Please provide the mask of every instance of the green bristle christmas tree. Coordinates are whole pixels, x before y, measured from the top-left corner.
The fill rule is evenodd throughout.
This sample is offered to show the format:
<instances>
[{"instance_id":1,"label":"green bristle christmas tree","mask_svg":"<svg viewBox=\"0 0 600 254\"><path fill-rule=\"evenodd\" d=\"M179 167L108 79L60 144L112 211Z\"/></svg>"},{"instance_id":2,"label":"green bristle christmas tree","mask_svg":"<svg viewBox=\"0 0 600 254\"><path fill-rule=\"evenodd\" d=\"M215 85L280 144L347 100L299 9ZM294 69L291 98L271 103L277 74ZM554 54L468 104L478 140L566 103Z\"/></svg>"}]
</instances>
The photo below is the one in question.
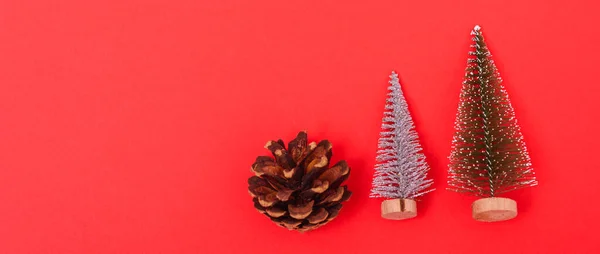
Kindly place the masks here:
<instances>
[{"instance_id":1,"label":"green bristle christmas tree","mask_svg":"<svg viewBox=\"0 0 600 254\"><path fill-rule=\"evenodd\" d=\"M475 26L471 34L473 38L472 50L469 55L455 126L456 132L452 142L452 151L450 156L449 175L449 189L458 192L471 194L482 198L472 203L473 218L480 221L499 221L514 218L517 214L516 202L511 199L498 197L498 195L520 188L532 186L537 184L526 147L512 107L502 81L485 42L479 26Z\"/></svg>"}]
</instances>

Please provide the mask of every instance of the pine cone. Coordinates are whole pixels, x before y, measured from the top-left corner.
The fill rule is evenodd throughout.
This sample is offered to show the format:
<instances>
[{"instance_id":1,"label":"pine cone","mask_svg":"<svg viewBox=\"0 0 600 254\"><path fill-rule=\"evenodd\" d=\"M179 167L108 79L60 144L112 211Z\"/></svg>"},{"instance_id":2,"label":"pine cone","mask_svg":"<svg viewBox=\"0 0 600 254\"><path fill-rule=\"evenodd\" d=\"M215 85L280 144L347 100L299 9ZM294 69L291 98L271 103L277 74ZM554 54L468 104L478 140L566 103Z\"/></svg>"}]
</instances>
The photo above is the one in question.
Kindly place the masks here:
<instances>
[{"instance_id":1,"label":"pine cone","mask_svg":"<svg viewBox=\"0 0 600 254\"><path fill-rule=\"evenodd\" d=\"M318 143L313 142L307 145L307 132L300 132L295 139L290 142L287 151L282 140L268 142L265 147L272 152L275 158L267 156L258 156L251 169L256 175L248 179L250 194L253 198L255 208L260 212L268 216L272 221L285 228L302 232L315 229L327 223L336 217L342 207L342 202L348 200L351 195L346 186L340 186L349 177L350 169L345 161L340 161L330 168L328 167L332 154L330 141L324 140Z\"/></svg>"}]
</instances>

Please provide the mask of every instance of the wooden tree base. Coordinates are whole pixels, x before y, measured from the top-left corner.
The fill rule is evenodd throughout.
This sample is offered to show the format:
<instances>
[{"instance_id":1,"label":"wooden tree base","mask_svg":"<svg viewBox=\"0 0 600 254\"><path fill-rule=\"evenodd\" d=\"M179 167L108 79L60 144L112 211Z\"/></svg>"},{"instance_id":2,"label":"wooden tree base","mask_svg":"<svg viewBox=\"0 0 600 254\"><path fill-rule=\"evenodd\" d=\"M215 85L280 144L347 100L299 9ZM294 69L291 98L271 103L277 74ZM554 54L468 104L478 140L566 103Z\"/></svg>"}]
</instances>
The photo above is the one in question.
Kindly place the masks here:
<instances>
[{"instance_id":1,"label":"wooden tree base","mask_svg":"<svg viewBox=\"0 0 600 254\"><path fill-rule=\"evenodd\" d=\"M472 215L475 220L485 222L491 222L502 221L512 219L517 216L517 205L516 201L506 198L493 197L489 198L484 198L476 200L472 205Z\"/></svg>"},{"instance_id":2,"label":"wooden tree base","mask_svg":"<svg viewBox=\"0 0 600 254\"><path fill-rule=\"evenodd\" d=\"M400 220L414 218L417 214L417 204L415 200L409 199L392 199L390 200L386 200L382 202L381 207L381 216L386 219L395 220Z\"/></svg>"}]
</instances>

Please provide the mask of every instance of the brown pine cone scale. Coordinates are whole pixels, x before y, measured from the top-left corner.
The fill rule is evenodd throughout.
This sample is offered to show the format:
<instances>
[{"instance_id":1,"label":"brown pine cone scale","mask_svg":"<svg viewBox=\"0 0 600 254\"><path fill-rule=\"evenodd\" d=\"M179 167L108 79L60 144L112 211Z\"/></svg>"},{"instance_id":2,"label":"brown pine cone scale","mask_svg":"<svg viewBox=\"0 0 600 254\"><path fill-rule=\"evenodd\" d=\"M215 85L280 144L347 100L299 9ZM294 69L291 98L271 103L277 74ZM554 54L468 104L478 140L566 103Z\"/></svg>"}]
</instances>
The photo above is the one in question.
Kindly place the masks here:
<instances>
[{"instance_id":1,"label":"brown pine cone scale","mask_svg":"<svg viewBox=\"0 0 600 254\"><path fill-rule=\"evenodd\" d=\"M351 193L343 183L349 177L350 169L345 161L341 161L329 168L329 164L332 154L332 144L326 140L316 143L308 144L306 132L300 132L295 139L289 142L287 150L282 140L268 142L265 147L272 152L274 158L267 156L258 156L251 169L256 175L249 178L249 192L253 199L255 208L279 225L290 230L307 231L317 228L327 223L336 217L342 207L342 203L350 198Z\"/></svg>"}]
</instances>

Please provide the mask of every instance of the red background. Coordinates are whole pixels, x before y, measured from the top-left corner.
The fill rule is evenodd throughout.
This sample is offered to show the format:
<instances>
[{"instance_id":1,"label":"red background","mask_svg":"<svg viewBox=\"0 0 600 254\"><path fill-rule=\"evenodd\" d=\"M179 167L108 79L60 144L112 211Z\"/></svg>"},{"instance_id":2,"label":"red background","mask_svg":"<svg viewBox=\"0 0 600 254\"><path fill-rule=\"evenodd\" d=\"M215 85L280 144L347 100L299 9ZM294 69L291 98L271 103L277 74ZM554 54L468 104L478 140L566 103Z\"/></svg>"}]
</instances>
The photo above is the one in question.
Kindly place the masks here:
<instances>
[{"instance_id":1,"label":"red background","mask_svg":"<svg viewBox=\"0 0 600 254\"><path fill-rule=\"evenodd\" d=\"M596 232L600 224L598 202L599 102L598 66L600 38L596 1L465 1L370 1L366 3L323 1L197 1L190 0L0 1L0 253L282 253L441 253L592 253L600 250ZM469 31L480 23L502 74L525 136L540 185L508 194L518 201L520 215L514 220L492 224L477 223L470 218L470 203L475 199L446 191L446 173L454 120L470 41ZM346 159L353 169L348 185L354 194L336 220L324 227L305 235L281 229L253 209L246 182L254 156L268 154L263 145L269 139L284 138L287 142L301 129L309 130L309 140L329 139L334 145L334 161ZM388 74L397 69L438 189L419 203L419 217L408 221L385 221L379 217L380 200L368 199Z\"/></svg>"}]
</instances>

